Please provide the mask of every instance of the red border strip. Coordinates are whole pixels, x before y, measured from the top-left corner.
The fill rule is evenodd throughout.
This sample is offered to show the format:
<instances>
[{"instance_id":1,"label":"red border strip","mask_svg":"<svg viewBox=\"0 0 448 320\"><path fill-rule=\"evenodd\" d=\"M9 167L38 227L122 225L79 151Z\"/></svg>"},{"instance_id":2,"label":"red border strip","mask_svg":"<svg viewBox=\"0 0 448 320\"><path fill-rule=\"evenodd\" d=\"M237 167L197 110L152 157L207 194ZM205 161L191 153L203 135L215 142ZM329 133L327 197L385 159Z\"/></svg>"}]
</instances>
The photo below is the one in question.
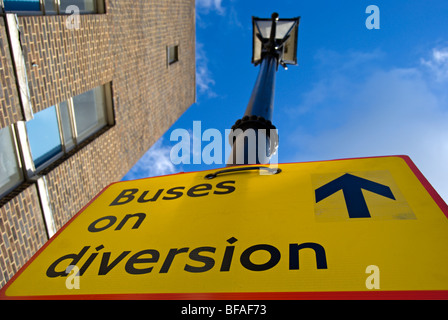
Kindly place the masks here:
<instances>
[{"instance_id":1,"label":"red border strip","mask_svg":"<svg viewBox=\"0 0 448 320\"><path fill-rule=\"evenodd\" d=\"M36 296L10 297L6 295L6 291L9 287L32 262L81 214L102 194L113 185L121 182L116 182L107 186L74 216L50 239L36 253L10 280L4 287L0 289L0 300L417 300L448 300L448 290L408 291L379 291L321 292L276 292L272 293L264 292L213 293L177 293L155 294L114 294L80 295ZM352 158L318 161L309 161L312 162L322 162L367 159L398 157L403 159L448 219L448 206L410 158L408 155L396 155L394 156L385 156ZM159 178L161 177L151 177L144 179ZM184 174L184 172L171 175ZM288 164L300 164L298 163L285 163Z\"/></svg>"},{"instance_id":2,"label":"red border strip","mask_svg":"<svg viewBox=\"0 0 448 320\"><path fill-rule=\"evenodd\" d=\"M421 172L410 158L411 157L404 155L400 155L402 156L395 156L402 158L407 164L414 174L419 180L436 203L448 219L448 206L438 193L429 182Z\"/></svg>"},{"instance_id":3,"label":"red border strip","mask_svg":"<svg viewBox=\"0 0 448 320\"><path fill-rule=\"evenodd\" d=\"M448 290L410 291L373 291L321 292L255 292L193 293L176 293L154 294L114 294L82 295L37 296L17 297L5 297L6 300L448 300Z\"/></svg>"}]
</instances>

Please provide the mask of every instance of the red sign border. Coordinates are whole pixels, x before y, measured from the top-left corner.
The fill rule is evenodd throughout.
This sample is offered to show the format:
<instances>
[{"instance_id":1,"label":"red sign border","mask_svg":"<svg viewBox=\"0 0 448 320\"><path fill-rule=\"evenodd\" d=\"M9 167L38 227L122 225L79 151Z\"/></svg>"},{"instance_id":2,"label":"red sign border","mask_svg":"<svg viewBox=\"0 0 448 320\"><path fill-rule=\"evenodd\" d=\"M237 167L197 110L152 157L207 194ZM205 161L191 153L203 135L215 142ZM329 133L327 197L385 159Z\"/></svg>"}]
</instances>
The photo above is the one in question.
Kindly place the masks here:
<instances>
[{"instance_id":1,"label":"red sign border","mask_svg":"<svg viewBox=\"0 0 448 320\"><path fill-rule=\"evenodd\" d=\"M105 294L69 295L21 296L6 296L6 292L9 287L20 275L51 243L57 237L94 201L111 186L121 182L116 182L107 186L74 216L50 239L39 249L36 253L10 280L4 287L0 289L0 300L448 300L448 290L400 291L383 291L379 290L365 291L301 292L235 292L213 293L178 293L144 294ZM448 219L448 206L410 158L408 155L393 155L389 156L350 158L320 161L301 162L301 163L322 162L327 162L349 160L388 158L394 157L403 159ZM301 164L299 163L285 163L288 164ZM157 178L157 177L144 178L146 179ZM185 174L183 173L178 173L172 175Z\"/></svg>"}]
</instances>

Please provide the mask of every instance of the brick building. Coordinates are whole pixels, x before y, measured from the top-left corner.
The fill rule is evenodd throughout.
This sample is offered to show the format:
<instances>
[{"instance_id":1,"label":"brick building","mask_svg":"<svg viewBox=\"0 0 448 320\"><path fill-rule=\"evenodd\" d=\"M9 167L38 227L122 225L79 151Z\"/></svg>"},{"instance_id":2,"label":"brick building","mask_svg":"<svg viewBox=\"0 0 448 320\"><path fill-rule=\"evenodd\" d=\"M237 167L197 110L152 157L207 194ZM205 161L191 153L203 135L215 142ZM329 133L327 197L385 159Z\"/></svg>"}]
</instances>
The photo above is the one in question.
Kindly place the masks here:
<instances>
[{"instance_id":1,"label":"brick building","mask_svg":"<svg viewBox=\"0 0 448 320\"><path fill-rule=\"evenodd\" d=\"M4 12L0 20L0 281L1 288L43 244L105 186L120 179L195 100L195 0L32 0L20 1L0 0Z\"/></svg>"}]
</instances>

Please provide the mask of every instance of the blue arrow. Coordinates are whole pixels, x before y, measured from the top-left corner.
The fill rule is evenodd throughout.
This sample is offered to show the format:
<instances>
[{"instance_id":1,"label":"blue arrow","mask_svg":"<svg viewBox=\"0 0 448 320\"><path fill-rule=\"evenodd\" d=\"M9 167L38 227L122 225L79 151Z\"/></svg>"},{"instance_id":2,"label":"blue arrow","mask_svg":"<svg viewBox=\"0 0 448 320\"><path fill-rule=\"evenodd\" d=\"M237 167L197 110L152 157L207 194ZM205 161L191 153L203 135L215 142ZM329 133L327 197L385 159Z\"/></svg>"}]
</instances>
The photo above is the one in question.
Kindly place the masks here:
<instances>
[{"instance_id":1,"label":"blue arrow","mask_svg":"<svg viewBox=\"0 0 448 320\"><path fill-rule=\"evenodd\" d=\"M369 211L363 194L362 189L372 192L390 199L395 200L395 198L390 188L387 186L365 179L349 174L344 174L344 175L315 190L316 202L317 203L342 189L343 192L348 212L350 218L370 218L371 216Z\"/></svg>"}]
</instances>

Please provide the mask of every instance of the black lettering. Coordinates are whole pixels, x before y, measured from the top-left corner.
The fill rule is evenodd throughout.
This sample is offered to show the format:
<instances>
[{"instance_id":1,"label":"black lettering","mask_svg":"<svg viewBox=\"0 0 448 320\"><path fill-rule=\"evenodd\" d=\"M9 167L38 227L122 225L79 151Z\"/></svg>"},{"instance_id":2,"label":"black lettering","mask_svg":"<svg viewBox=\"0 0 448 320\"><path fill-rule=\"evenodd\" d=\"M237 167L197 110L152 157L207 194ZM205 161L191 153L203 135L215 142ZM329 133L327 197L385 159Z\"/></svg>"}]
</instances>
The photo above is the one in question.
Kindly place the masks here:
<instances>
[{"instance_id":1,"label":"black lettering","mask_svg":"<svg viewBox=\"0 0 448 320\"><path fill-rule=\"evenodd\" d=\"M150 199L145 199L146 195L150 192L148 191L144 191L137 201L140 203L153 202L155 202L157 200L164 190L165 189L159 189L155 195Z\"/></svg>"},{"instance_id":2,"label":"black lettering","mask_svg":"<svg viewBox=\"0 0 448 320\"><path fill-rule=\"evenodd\" d=\"M225 251L220 271L222 272L231 270L230 269L230 268L233 257L235 247L233 246L227 246L225 250ZM227 242L231 244L235 243L237 240L237 239L233 237L227 240Z\"/></svg>"},{"instance_id":3,"label":"black lettering","mask_svg":"<svg viewBox=\"0 0 448 320\"><path fill-rule=\"evenodd\" d=\"M264 271L270 269L276 265L280 261L281 255L279 250L275 247L270 245L264 244L255 245L245 250L242 254L240 258L241 264L247 269L253 271ZM255 264L250 260L250 256L255 252L260 250L264 250L270 253L271 257L266 263L260 264Z\"/></svg>"},{"instance_id":4,"label":"black lettering","mask_svg":"<svg viewBox=\"0 0 448 320\"><path fill-rule=\"evenodd\" d=\"M66 269L68 266L73 265L77 265L77 264L81 259L85 253L89 250L90 246L86 246L77 254L71 254L65 255L59 258L52 263L49 267L46 272L47 277L51 278L60 277L65 277L67 276ZM61 271L56 271L56 267L63 261L69 259L73 260Z\"/></svg>"},{"instance_id":5,"label":"black lettering","mask_svg":"<svg viewBox=\"0 0 448 320\"><path fill-rule=\"evenodd\" d=\"M180 198L183 194L183 192L179 192L174 190L178 189L182 190L186 188L184 187L175 187L168 190L167 190L166 194L169 195L174 195L174 197L169 197L165 196L164 195L163 200L172 200Z\"/></svg>"},{"instance_id":6,"label":"black lettering","mask_svg":"<svg viewBox=\"0 0 448 320\"><path fill-rule=\"evenodd\" d=\"M110 227L117 221L117 218L114 216L108 216L98 219L90 224L88 228L88 231L93 233L102 231L109 228ZM104 220L109 220L109 223L102 227L98 228L97 228L96 224Z\"/></svg>"},{"instance_id":7,"label":"black lettering","mask_svg":"<svg viewBox=\"0 0 448 320\"><path fill-rule=\"evenodd\" d=\"M91 255L80 269L79 272L79 276L81 276L83 275L94 260L98 254L99 253L93 253ZM101 245L97 247L96 246L96 251L99 251L103 249L104 247L105 246Z\"/></svg>"},{"instance_id":8,"label":"black lettering","mask_svg":"<svg viewBox=\"0 0 448 320\"><path fill-rule=\"evenodd\" d=\"M133 229L138 229L146 217L146 214L144 213L137 213L135 214L130 214L126 215L120 223L115 230L121 230L122 228L130 218L137 217L138 217L138 219L132 228Z\"/></svg>"},{"instance_id":9,"label":"black lettering","mask_svg":"<svg viewBox=\"0 0 448 320\"><path fill-rule=\"evenodd\" d=\"M111 264L109 264L110 256L111 256L111 252L105 252L103 255L100 266L98 275L105 275L110 271L120 262L132 251L124 251L114 260L113 260Z\"/></svg>"},{"instance_id":10,"label":"black lettering","mask_svg":"<svg viewBox=\"0 0 448 320\"><path fill-rule=\"evenodd\" d=\"M220 189L224 189L228 191L214 191L214 194L222 195L231 193L235 191L235 187L233 186L229 186L225 184L235 184L235 181L224 181L217 184L216 187Z\"/></svg>"},{"instance_id":11,"label":"black lettering","mask_svg":"<svg viewBox=\"0 0 448 320\"><path fill-rule=\"evenodd\" d=\"M314 250L316 258L316 263L317 269L327 269L327 263L325 249L320 245L316 243L303 243L299 245L297 244L290 244L289 246L290 252L289 257L289 270L299 270L299 250L306 248L309 248Z\"/></svg>"},{"instance_id":12,"label":"black lettering","mask_svg":"<svg viewBox=\"0 0 448 320\"><path fill-rule=\"evenodd\" d=\"M184 270L188 272L195 273L205 272L213 268L213 267L215 263L214 259L210 257L200 255L200 252L210 252L215 253L216 248L212 247L201 247L194 249L190 252L189 257L191 260L200 262L204 263L204 266L200 267L196 267L186 264Z\"/></svg>"},{"instance_id":13,"label":"black lettering","mask_svg":"<svg viewBox=\"0 0 448 320\"><path fill-rule=\"evenodd\" d=\"M193 187L188 190L187 195L191 197L199 197L206 196L210 193L207 191L211 190L212 189L212 185L208 184L201 184ZM208 192L202 193L197 193L202 191L206 191Z\"/></svg>"},{"instance_id":14,"label":"black lettering","mask_svg":"<svg viewBox=\"0 0 448 320\"><path fill-rule=\"evenodd\" d=\"M134 195L140 190L138 189L125 189L127 190L123 190L119 195L109 206L111 206L122 205L130 202L134 199ZM125 200L123 201L119 201L123 199Z\"/></svg>"},{"instance_id":15,"label":"black lettering","mask_svg":"<svg viewBox=\"0 0 448 320\"><path fill-rule=\"evenodd\" d=\"M136 275L149 273L152 271L153 267L149 267L140 269L135 268L134 264L153 263L158 262L160 254L157 250L148 249L150 250L144 250L139 252L135 254L130 258L126 264L125 269L129 274L133 274ZM147 254L151 255L151 258L140 258L141 256Z\"/></svg>"},{"instance_id":16,"label":"black lettering","mask_svg":"<svg viewBox=\"0 0 448 320\"><path fill-rule=\"evenodd\" d=\"M175 256L180 253L183 253L188 252L189 248L183 248L179 249L170 249L170 250L163 264L159 273L167 273L173 261Z\"/></svg>"}]
</instances>

